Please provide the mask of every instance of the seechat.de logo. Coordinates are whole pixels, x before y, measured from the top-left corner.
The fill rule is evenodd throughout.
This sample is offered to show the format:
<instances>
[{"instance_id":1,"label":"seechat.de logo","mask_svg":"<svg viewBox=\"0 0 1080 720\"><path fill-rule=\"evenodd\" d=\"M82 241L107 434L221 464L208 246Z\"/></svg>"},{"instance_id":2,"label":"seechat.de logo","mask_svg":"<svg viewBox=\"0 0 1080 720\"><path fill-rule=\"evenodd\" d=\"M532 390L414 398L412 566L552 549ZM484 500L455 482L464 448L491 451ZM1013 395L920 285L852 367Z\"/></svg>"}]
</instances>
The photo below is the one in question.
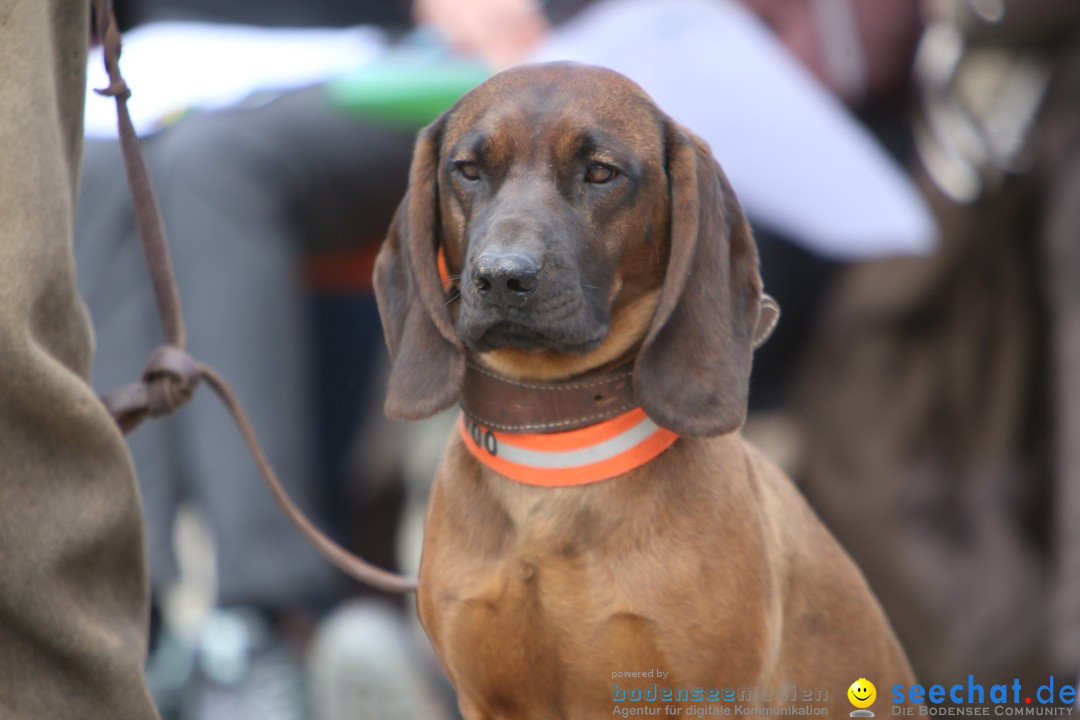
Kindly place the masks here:
<instances>
[{"instance_id":1,"label":"seechat.de logo","mask_svg":"<svg viewBox=\"0 0 1080 720\"><path fill-rule=\"evenodd\" d=\"M1031 690L1031 685L1026 690L1018 677L1008 684L1003 683L986 686L969 674L966 683L925 685L894 685L891 689L891 700L894 704L893 715L903 716L920 715L991 715L1005 716L1028 715L1063 715L1071 713L1078 696L1077 686L1050 676L1048 681ZM950 706L960 706L961 712L954 712ZM910 707L898 707L906 702L912 703Z\"/></svg>"}]
</instances>

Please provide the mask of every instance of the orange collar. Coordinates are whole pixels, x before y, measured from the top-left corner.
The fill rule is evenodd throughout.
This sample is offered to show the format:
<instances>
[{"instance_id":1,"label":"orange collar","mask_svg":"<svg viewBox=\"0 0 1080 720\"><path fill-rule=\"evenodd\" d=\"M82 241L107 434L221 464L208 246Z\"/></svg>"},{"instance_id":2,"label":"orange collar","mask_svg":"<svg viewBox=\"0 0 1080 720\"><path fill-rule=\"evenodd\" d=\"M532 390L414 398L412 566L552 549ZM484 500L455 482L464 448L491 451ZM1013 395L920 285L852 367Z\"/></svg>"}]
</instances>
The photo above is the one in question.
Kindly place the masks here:
<instances>
[{"instance_id":1,"label":"orange collar","mask_svg":"<svg viewBox=\"0 0 1080 720\"><path fill-rule=\"evenodd\" d=\"M449 274L444 249L440 244L437 251L436 263L439 276L444 292L449 294L454 285L453 280Z\"/></svg>"},{"instance_id":2,"label":"orange collar","mask_svg":"<svg viewBox=\"0 0 1080 720\"><path fill-rule=\"evenodd\" d=\"M599 423L571 431L543 434L511 433L489 429L462 413L459 425L462 440L472 455L489 468L513 480L527 484L551 487L562 487L586 484L610 479L642 466L665 451L678 439L678 435L657 425L639 407Z\"/></svg>"}]
</instances>

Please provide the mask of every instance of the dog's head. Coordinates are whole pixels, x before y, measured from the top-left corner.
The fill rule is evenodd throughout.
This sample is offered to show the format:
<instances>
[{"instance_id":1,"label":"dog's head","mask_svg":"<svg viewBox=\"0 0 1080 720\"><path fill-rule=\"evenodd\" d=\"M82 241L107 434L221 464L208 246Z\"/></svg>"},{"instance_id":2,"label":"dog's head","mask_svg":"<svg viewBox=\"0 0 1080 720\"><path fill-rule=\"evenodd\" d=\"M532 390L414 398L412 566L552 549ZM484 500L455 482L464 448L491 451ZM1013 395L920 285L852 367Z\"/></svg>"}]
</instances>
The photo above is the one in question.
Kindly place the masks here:
<instances>
[{"instance_id":1,"label":"dog's head","mask_svg":"<svg viewBox=\"0 0 1080 720\"><path fill-rule=\"evenodd\" d=\"M724 434L738 428L744 421L753 346L775 306L763 303L756 248L736 198L705 144L665 115L637 85L613 71L571 64L553 64L510 69L476 88L418 136L408 189L376 263L375 288L393 364L385 410L393 417L420 420L458 401L467 355L497 372L519 379L556 380L633 361L635 396L649 415L663 427L691 436Z\"/></svg>"}]
</instances>

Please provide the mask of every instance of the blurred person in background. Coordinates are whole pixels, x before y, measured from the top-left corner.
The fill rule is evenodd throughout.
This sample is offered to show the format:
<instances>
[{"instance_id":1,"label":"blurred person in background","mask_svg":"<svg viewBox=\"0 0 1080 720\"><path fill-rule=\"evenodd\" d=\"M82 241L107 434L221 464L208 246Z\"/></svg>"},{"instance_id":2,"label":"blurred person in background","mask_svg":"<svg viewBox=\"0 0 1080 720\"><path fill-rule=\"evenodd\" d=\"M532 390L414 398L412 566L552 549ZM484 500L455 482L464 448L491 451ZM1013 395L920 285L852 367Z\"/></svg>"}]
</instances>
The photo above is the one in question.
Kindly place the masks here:
<instances>
[{"instance_id":1,"label":"blurred person in background","mask_svg":"<svg viewBox=\"0 0 1080 720\"><path fill-rule=\"evenodd\" d=\"M148 0L121 6L138 31L126 35L123 66L133 89L132 105L169 237L193 355L218 369L234 385L275 468L295 500L327 528L325 488L337 481L344 461L325 452L328 427L316 410L313 335L301 262L307 254L380 243L403 188L413 141L412 132L359 121L331 107L318 82L378 53L411 25L407 7L398 2ZM342 596L342 582L275 505L227 412L208 393L201 393L176 416L142 426L130 438L147 518L149 559L158 639L148 669L163 713L186 720L289 720L307 717L302 661L314 623ZM111 109L91 100L75 241L80 284L95 323L99 351L93 373L94 387L105 393L138 376L149 352L161 342L161 331L135 227ZM201 619L173 601L179 569L174 541L175 518L184 504L197 508L213 543L212 613ZM359 398L381 345L374 309L356 319L358 373L333 398L344 405ZM157 117L145 111L159 98L171 117ZM345 517L336 517L339 538L349 532ZM354 423L360 408L350 408L344 418ZM285 73L280 81L269 74L270 65ZM389 564L393 553L383 552L378 559ZM204 90L216 84L219 96Z\"/></svg>"},{"instance_id":2,"label":"blurred person in background","mask_svg":"<svg viewBox=\"0 0 1080 720\"><path fill-rule=\"evenodd\" d=\"M912 162L914 149L909 118L912 63L922 24L917 0L740 0L770 27L782 43L815 78L844 104L903 167ZM779 235L761 223L755 223L755 236L759 244L765 286L777 295L784 316L773 338L755 353L752 402L757 410L779 411L781 418L790 417L792 397L823 307L837 279L851 262L804 248L797 237ZM781 433L774 451L781 460L788 458L789 470L797 473L803 442L796 434ZM751 424L750 433L764 429L766 434L755 439L773 450L773 433L764 425Z\"/></svg>"},{"instance_id":3,"label":"blurred person in background","mask_svg":"<svg viewBox=\"0 0 1080 720\"><path fill-rule=\"evenodd\" d=\"M915 119L918 175L942 229L942 247L930 258L867 262L846 275L813 352L802 404L807 451L806 492L868 575L924 683L950 683L974 675L979 682L1074 682L1080 670L1080 339L1080 6L1071 0L928 0L923 7L929 21L915 62L919 107Z\"/></svg>"}]
</instances>

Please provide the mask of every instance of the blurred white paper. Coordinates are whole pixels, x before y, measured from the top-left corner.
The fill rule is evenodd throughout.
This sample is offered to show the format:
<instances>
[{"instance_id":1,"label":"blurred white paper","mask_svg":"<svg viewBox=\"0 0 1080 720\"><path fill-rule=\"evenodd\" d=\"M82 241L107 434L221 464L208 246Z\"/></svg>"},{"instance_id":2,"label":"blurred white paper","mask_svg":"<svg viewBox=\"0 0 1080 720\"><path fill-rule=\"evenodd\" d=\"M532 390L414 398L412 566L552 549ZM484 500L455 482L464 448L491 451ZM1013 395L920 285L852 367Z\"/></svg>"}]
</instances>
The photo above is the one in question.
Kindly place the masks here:
<instances>
[{"instance_id":1,"label":"blurred white paper","mask_svg":"<svg viewBox=\"0 0 1080 720\"><path fill-rule=\"evenodd\" d=\"M194 22L162 22L143 25L123 35L121 69L133 93L128 105L138 134L153 132L163 118L192 109L203 110L231 106L257 91L278 91L313 84L371 61L385 49L385 38L376 27L357 27L345 29L276 29ZM100 46L89 54L87 97L85 119L88 137L116 138L116 102L98 95L92 90L109 86Z\"/></svg>"},{"instance_id":2,"label":"blurred white paper","mask_svg":"<svg viewBox=\"0 0 1080 720\"><path fill-rule=\"evenodd\" d=\"M668 114L707 140L751 218L816 252L835 259L851 260L898 254L925 254L934 248L937 227L911 180L837 100L824 89L747 9L729 0L601 0L557 30L531 60L536 62L565 59L605 66L627 75L641 85Z\"/></svg>"}]
</instances>

